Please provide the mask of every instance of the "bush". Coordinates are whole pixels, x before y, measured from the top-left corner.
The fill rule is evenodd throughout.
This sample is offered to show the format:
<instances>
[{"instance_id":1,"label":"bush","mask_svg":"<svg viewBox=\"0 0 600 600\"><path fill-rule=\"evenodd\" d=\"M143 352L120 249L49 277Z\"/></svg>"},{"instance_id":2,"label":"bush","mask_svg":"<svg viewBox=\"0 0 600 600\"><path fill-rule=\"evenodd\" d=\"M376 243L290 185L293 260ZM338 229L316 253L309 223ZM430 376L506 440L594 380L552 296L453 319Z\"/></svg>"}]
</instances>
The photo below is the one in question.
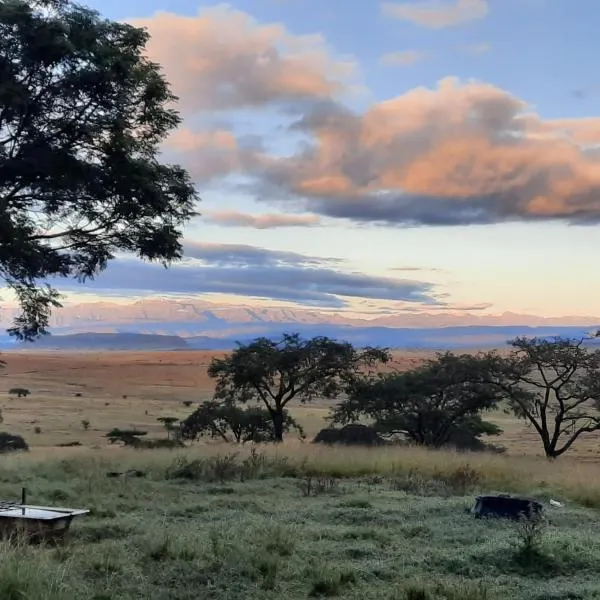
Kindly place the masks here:
<instances>
[{"instance_id":1,"label":"bush","mask_svg":"<svg viewBox=\"0 0 600 600\"><path fill-rule=\"evenodd\" d=\"M26 397L31 394L29 390L25 388L21 388L17 387L18 388L13 388L9 389L8 393L11 395L15 395L20 398L21 397Z\"/></svg>"},{"instance_id":2,"label":"bush","mask_svg":"<svg viewBox=\"0 0 600 600\"><path fill-rule=\"evenodd\" d=\"M379 435L374 428L359 424L349 424L340 429L334 428L327 428L319 431L312 443L338 444L372 446L384 445L385 442Z\"/></svg>"},{"instance_id":3,"label":"bush","mask_svg":"<svg viewBox=\"0 0 600 600\"><path fill-rule=\"evenodd\" d=\"M258 443L275 441L272 416L267 409L257 406L249 406L242 408L231 403L221 403L214 401L205 401L189 416L181 422L180 433L183 438L192 440L204 436L214 438L219 438L227 442L245 443L249 442ZM283 431L288 432L294 429L303 437L303 430L287 411L283 411Z\"/></svg>"},{"instance_id":4,"label":"bush","mask_svg":"<svg viewBox=\"0 0 600 600\"><path fill-rule=\"evenodd\" d=\"M28 451L29 447L22 436L14 434L10 434L5 432L0 432L0 453L5 453L17 451Z\"/></svg>"}]
</instances>

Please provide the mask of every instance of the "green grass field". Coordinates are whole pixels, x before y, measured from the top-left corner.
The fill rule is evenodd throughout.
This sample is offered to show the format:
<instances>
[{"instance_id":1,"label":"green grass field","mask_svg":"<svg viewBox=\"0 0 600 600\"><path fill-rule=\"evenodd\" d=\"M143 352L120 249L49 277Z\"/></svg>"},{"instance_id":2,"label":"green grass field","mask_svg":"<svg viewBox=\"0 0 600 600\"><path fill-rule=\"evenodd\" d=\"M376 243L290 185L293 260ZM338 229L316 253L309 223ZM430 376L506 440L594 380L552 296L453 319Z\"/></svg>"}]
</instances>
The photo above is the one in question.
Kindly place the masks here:
<instances>
[{"instance_id":1,"label":"green grass field","mask_svg":"<svg viewBox=\"0 0 600 600\"><path fill-rule=\"evenodd\" d=\"M238 454L228 445L201 446L182 452L73 449L47 459L35 455L7 457L0 467L3 497L18 497L23 482L33 503L91 508L92 514L75 521L63 547L31 547L17 541L0 547L0 599L5 600L121 600L263 599L328 597L349 599L464 600L499 599L547 600L600 598L600 527L596 510L582 505L600 506L600 484L591 480L598 467L561 461L552 465L533 457L518 461L502 456L474 456L409 449L347 450L320 448L305 444L290 444L281 448L241 449ZM532 552L523 553L523 527L503 521L478 521L464 511L473 505L475 493L485 490L528 492L541 499L558 498L565 506L550 511ZM106 478L108 470L144 469L146 478Z\"/></svg>"}]
</instances>

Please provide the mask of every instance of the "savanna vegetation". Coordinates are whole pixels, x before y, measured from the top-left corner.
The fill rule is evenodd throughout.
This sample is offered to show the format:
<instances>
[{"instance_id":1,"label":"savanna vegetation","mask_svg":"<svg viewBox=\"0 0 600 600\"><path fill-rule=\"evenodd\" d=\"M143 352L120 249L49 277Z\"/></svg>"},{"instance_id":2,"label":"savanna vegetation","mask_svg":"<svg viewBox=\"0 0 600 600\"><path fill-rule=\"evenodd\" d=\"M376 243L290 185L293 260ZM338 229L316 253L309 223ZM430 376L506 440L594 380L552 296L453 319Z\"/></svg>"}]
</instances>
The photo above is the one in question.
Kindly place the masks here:
<instances>
[{"instance_id":1,"label":"savanna vegetation","mask_svg":"<svg viewBox=\"0 0 600 600\"><path fill-rule=\"evenodd\" d=\"M165 414L148 414L156 405L135 404L104 375L99 389L111 389L111 399L69 388L70 410L48 416L56 424L73 414L80 436L94 436L94 444L62 439L52 456L39 405L25 423L35 441L30 444L18 433L0 433L2 500L16 500L24 484L35 504L88 507L92 513L76 522L67 542L57 547L32 546L19 536L0 543L0 597L4 600L173 600L251 598L343 598L415 600L552 599L598 599L600 478L598 465L572 461L568 455L600 430L600 354L580 340L513 340L511 353L439 354L408 370L389 369L392 356L385 348L361 348L322 336L308 340L290 332L277 340L257 339L211 361L207 374L215 381L212 399L174 400ZM68 0L0 0L0 278L15 294L22 311L9 332L25 341L46 333L52 309L59 305L58 291L42 282L63 277L85 281L102 271L118 251L167 264L182 257L181 229L195 213L197 194L185 169L159 162L159 144L180 122L160 67L145 58L146 31L107 19ZM387 442L371 449L304 442L298 410L325 401L330 404L329 425L355 425L354 431L370 429ZM550 506L546 520L508 522L475 520L467 511L478 492L512 492L534 496ZM529 424L547 460L499 453L486 439L500 437L503 429L491 417L500 410ZM41 392L11 383L3 411L5 429ZM130 407L129 418L105 426L116 398ZM138 424L144 417L162 430L157 438ZM37 379L45 395L50 375Z\"/></svg>"}]
</instances>

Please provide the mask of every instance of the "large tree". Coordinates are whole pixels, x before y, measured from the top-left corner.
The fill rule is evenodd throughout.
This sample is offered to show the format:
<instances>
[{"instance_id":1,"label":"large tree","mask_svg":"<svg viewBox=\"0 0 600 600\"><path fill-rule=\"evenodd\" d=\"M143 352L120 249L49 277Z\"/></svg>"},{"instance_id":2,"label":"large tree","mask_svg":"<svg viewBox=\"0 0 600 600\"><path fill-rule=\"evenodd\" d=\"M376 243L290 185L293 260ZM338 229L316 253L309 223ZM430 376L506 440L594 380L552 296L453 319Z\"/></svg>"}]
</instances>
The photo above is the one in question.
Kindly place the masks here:
<instances>
[{"instance_id":1,"label":"large tree","mask_svg":"<svg viewBox=\"0 0 600 600\"><path fill-rule=\"evenodd\" d=\"M246 344L239 344L235 350L223 359L213 359L208 369L209 377L216 379L215 400L232 403L258 403L264 405L272 419L274 441L283 440L285 409L293 399L304 403L319 398L335 398L352 387L365 371L380 363L389 361L390 355L386 350L375 348L356 349L352 344L333 340L326 337L315 337L311 339L302 339L299 334L283 334L279 341L261 337Z\"/></svg>"},{"instance_id":2,"label":"large tree","mask_svg":"<svg viewBox=\"0 0 600 600\"><path fill-rule=\"evenodd\" d=\"M16 294L22 311L9 332L20 339L32 339L47 331L52 309L60 304L58 292L46 283L50 278L67 277L83 281L101 272L117 252L131 253L145 259L166 264L181 257L180 228L193 216L197 195L185 169L159 162L159 143L181 122L173 106L175 99L157 64L148 60L144 53L148 32L127 24L102 19L97 13L66 0L1 0L0 5L0 285L8 286Z\"/></svg>"},{"instance_id":3,"label":"large tree","mask_svg":"<svg viewBox=\"0 0 600 600\"><path fill-rule=\"evenodd\" d=\"M513 412L531 425L541 440L545 455L549 458L555 458L565 453L582 435L600 431L600 350L586 348L584 338L575 339L560 337L551 339L519 337L510 342L512 350L508 356L494 356L493 369L497 385L503 392Z\"/></svg>"},{"instance_id":4,"label":"large tree","mask_svg":"<svg viewBox=\"0 0 600 600\"><path fill-rule=\"evenodd\" d=\"M381 434L395 436L400 435L415 444L438 448L447 445L473 449L484 447L479 436L500 433L500 429L482 419L482 413L496 406L501 397L501 392L496 386L492 385L487 355L452 354L448 352L438 354L415 369L403 372L393 372L359 380L350 394L337 406L332 415L333 422L344 424L354 422L362 418L371 420L376 430Z\"/></svg>"}]
</instances>

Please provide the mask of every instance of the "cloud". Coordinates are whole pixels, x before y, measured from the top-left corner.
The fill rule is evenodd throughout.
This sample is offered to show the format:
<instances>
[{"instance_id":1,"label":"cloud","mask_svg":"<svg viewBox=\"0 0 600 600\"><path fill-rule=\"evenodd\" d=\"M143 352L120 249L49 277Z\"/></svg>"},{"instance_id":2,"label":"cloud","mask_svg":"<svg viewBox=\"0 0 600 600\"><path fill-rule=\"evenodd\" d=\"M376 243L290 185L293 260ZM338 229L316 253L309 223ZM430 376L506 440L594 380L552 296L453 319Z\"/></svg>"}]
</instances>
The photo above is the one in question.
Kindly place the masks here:
<instances>
[{"instance_id":1,"label":"cloud","mask_svg":"<svg viewBox=\"0 0 600 600\"><path fill-rule=\"evenodd\" d=\"M466 45L461 47L462 51L468 54L477 55L485 54L491 50L491 45L486 42L470 45Z\"/></svg>"},{"instance_id":2,"label":"cloud","mask_svg":"<svg viewBox=\"0 0 600 600\"><path fill-rule=\"evenodd\" d=\"M404 51L396 52L385 54L381 57L381 63L390 66L410 66L418 62L426 59L429 55L424 52L416 50L408 50Z\"/></svg>"},{"instance_id":3,"label":"cloud","mask_svg":"<svg viewBox=\"0 0 600 600\"><path fill-rule=\"evenodd\" d=\"M317 215L307 214L303 215L289 214L267 214L255 215L231 211L216 211L203 214L204 220L206 221L224 226L229 226L248 227L256 229L270 229L286 227L309 227L319 225L320 219Z\"/></svg>"},{"instance_id":4,"label":"cloud","mask_svg":"<svg viewBox=\"0 0 600 600\"><path fill-rule=\"evenodd\" d=\"M312 144L293 156L263 158L254 184L257 197L282 203L286 201L319 214L358 221L411 226L477 224L522 220L564 220L570 222L600 222L600 118L544 120L522 100L495 86L474 81L463 83L454 78L445 78L434 89L416 88L396 98L376 104L362 115L334 102L322 102L294 124L292 128L312 138Z\"/></svg>"},{"instance_id":5,"label":"cloud","mask_svg":"<svg viewBox=\"0 0 600 600\"><path fill-rule=\"evenodd\" d=\"M347 298L367 298L421 304L438 305L432 284L426 282L345 272L333 269L336 261L322 260L298 254L242 245L206 244L187 242L185 246L186 260L167 269L155 264L145 263L133 258L119 259L111 262L106 271L92 281L85 282L86 292L133 294L195 294L216 293L288 301L304 305L341 308L347 305ZM62 290L79 290L81 286L71 281L58 280L54 283Z\"/></svg>"},{"instance_id":6,"label":"cloud","mask_svg":"<svg viewBox=\"0 0 600 600\"><path fill-rule=\"evenodd\" d=\"M263 106L274 103L290 102L316 98L328 98L351 89L350 81L356 69L353 61L333 59L322 35L293 35L282 23L259 24L250 16L225 4L214 7L201 10L196 16L185 16L159 11L149 18L128 19L133 25L146 27L151 35L147 48L150 57L160 63L180 100L178 106L186 114L202 111L214 111Z\"/></svg>"},{"instance_id":7,"label":"cloud","mask_svg":"<svg viewBox=\"0 0 600 600\"><path fill-rule=\"evenodd\" d=\"M194 181L206 183L216 178L222 177L234 172L252 168L262 148L255 139L252 144L241 145L232 131L221 129L216 129L193 130L181 127L168 137L163 146L163 150L169 154L169 158L186 163L187 168Z\"/></svg>"},{"instance_id":8,"label":"cloud","mask_svg":"<svg viewBox=\"0 0 600 600\"><path fill-rule=\"evenodd\" d=\"M443 269L431 267L406 266L405 266L400 267L393 267L389 269L389 271L396 272L436 272L440 273L445 272Z\"/></svg>"},{"instance_id":9,"label":"cloud","mask_svg":"<svg viewBox=\"0 0 600 600\"><path fill-rule=\"evenodd\" d=\"M486 17L489 11L488 0L424 0L417 2L386 2L382 4L382 11L384 15L397 19L409 21L414 24L435 29L440 29L459 25Z\"/></svg>"},{"instance_id":10,"label":"cloud","mask_svg":"<svg viewBox=\"0 0 600 600\"><path fill-rule=\"evenodd\" d=\"M272 250L244 244L224 244L187 241L183 243L184 258L202 260L206 266L223 266L246 267L250 266L271 267L283 267L287 266L304 268L336 264L340 264L343 260L335 258L316 258L288 251Z\"/></svg>"}]
</instances>

